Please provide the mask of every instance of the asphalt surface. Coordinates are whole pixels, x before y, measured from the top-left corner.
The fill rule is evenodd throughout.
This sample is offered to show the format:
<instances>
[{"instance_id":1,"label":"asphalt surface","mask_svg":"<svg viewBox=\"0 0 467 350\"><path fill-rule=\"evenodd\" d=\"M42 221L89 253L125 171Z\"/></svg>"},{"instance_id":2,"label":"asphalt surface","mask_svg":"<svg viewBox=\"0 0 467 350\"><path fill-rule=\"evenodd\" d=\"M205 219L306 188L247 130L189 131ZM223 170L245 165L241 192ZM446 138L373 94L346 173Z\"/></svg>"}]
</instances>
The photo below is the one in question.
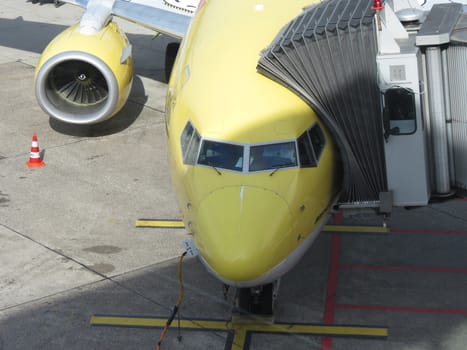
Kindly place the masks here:
<instances>
[{"instance_id":1,"label":"asphalt surface","mask_svg":"<svg viewBox=\"0 0 467 350\"><path fill-rule=\"evenodd\" d=\"M180 217L169 180L163 117L165 94L163 55L166 39L154 38L150 31L119 21L133 43L136 69L135 81L129 102L115 118L97 126L76 127L51 121L36 104L33 89L34 68L40 53L51 38L80 17L81 10L67 5L56 8L51 4L33 4L24 0L3 0L0 6L0 182L0 349L154 349L162 329L141 324L131 326L95 326L90 321L97 315L114 315L137 318L146 317L163 322L170 314L179 294L177 272L178 258L183 251L182 241L190 237L183 229L137 228L134 222L140 218L174 219ZM227 327L209 328L206 322L215 321L228 325L231 315L233 291L224 300L220 283L207 273L196 258L186 257L183 264L184 297L180 313L182 327L178 330L175 319L161 349L383 349L412 350L465 349L467 344L467 202L460 192L456 198L409 210L397 208L389 220L389 233L351 232L323 232L301 262L282 279L275 315L276 323L295 325L359 325L388 328L388 337L369 339L353 335L336 337L280 332L273 327L260 331L244 330L243 338L238 336L240 330ZM345 212L334 220L343 225L381 225L381 219L371 213ZM30 170L27 165L33 132L37 133L45 167Z\"/></svg>"}]
</instances>

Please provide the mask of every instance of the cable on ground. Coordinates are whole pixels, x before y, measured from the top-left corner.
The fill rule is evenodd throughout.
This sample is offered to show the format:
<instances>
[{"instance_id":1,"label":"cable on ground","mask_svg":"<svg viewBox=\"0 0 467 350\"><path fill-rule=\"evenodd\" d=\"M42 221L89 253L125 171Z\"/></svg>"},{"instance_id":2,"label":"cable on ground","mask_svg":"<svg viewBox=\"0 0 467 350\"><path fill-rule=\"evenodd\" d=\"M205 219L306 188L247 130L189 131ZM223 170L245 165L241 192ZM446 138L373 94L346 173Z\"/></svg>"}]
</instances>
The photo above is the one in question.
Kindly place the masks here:
<instances>
[{"instance_id":1,"label":"cable on ground","mask_svg":"<svg viewBox=\"0 0 467 350\"><path fill-rule=\"evenodd\" d=\"M179 293L177 302L174 306L171 314L167 321L165 326L160 335L160 337L155 349L157 350L161 350L161 345L167 334L169 328L171 324L178 312L180 306L183 300L184 294L184 289L182 272L182 268L183 258L187 253L186 251L179 257L178 270Z\"/></svg>"}]
</instances>

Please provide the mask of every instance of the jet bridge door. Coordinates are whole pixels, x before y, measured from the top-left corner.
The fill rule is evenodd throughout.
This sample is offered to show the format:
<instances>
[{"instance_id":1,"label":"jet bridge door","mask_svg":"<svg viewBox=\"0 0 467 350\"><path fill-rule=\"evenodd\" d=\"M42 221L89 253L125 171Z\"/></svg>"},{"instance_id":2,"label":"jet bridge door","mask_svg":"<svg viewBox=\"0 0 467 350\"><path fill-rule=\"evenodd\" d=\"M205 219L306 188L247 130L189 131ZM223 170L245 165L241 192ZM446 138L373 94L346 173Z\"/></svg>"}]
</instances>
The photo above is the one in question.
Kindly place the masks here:
<instances>
[{"instance_id":1,"label":"jet bridge door","mask_svg":"<svg viewBox=\"0 0 467 350\"><path fill-rule=\"evenodd\" d=\"M394 206L410 206L427 205L430 195L430 186L425 135L421 104L419 63L420 55L417 48L415 52L399 54L386 54L378 55L377 59L380 89L382 93L382 104L385 146L385 154L388 188L392 193Z\"/></svg>"}]
</instances>

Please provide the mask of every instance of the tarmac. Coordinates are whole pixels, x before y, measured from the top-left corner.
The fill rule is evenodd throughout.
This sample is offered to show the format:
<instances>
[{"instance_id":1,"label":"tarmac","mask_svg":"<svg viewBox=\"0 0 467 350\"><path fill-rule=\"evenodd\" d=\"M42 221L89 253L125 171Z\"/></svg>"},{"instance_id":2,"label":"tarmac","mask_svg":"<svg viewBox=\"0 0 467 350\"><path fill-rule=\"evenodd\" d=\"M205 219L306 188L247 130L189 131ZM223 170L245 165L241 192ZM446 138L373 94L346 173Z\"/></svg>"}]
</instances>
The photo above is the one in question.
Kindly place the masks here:
<instances>
[{"instance_id":1,"label":"tarmac","mask_svg":"<svg viewBox=\"0 0 467 350\"><path fill-rule=\"evenodd\" d=\"M134 84L128 103L112 120L95 126L71 126L51 120L36 104L33 87L34 69L41 51L56 34L79 19L82 11L69 5L33 4L24 0L2 0L0 11L0 247L0 350L36 349L154 349L179 294L178 266L184 240L190 237L183 228L140 227L135 223L141 218L178 219L179 215L168 172L164 122L165 89L163 61L166 38L156 38L149 30L118 20L133 45L136 70ZM233 290L224 298L220 282L210 275L195 257L186 257L183 262L183 283L185 290L179 318L175 318L161 349L295 349L348 350L358 349L413 350L466 349L467 342L467 201L461 192L454 198L411 209L395 208L386 231L381 229L381 218L373 214L347 211L337 214L333 221L343 229L330 226L320 236L299 264L282 278L275 313L275 324L235 324L231 323ZM45 167L30 169L27 165L33 132L37 134Z\"/></svg>"}]
</instances>

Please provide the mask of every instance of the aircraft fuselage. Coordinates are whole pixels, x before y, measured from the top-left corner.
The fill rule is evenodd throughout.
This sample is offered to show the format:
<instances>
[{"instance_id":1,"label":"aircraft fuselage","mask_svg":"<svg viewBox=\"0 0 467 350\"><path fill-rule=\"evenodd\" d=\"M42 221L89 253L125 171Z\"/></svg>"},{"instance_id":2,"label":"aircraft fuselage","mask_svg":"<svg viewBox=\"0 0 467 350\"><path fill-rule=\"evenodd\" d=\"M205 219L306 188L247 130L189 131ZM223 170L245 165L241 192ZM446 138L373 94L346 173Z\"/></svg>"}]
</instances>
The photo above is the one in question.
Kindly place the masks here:
<instances>
[{"instance_id":1,"label":"aircraft fuselage","mask_svg":"<svg viewBox=\"0 0 467 350\"><path fill-rule=\"evenodd\" d=\"M260 51L269 45L281 27L298 14L310 1L294 1L286 3L277 0L260 2L208 0L202 5L193 19L190 29L181 46L169 84L166 122L171 174L184 222L191 232L202 261L213 274L225 283L239 287L250 287L272 282L293 267L311 244L326 221L339 189L339 162L336 147L328 132L312 109L293 93L255 71Z\"/></svg>"}]
</instances>

